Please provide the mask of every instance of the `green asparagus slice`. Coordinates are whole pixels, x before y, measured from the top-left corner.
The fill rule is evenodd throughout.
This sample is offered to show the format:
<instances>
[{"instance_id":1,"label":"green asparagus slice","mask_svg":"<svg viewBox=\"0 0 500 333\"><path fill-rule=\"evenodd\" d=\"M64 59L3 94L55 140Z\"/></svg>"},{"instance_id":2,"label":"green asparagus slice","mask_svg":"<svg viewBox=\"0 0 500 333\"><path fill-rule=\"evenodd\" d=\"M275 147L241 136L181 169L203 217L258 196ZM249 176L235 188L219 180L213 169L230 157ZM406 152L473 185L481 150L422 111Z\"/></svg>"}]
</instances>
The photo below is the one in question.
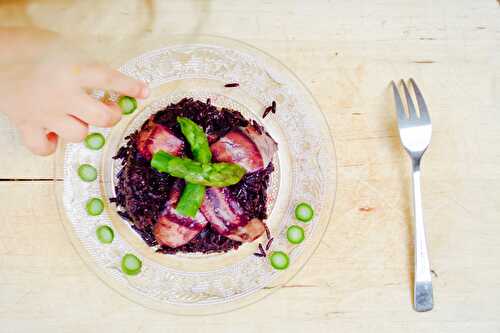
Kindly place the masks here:
<instances>
[{"instance_id":1,"label":"green asparagus slice","mask_svg":"<svg viewBox=\"0 0 500 333\"><path fill-rule=\"evenodd\" d=\"M204 164L185 158L175 157L163 151L159 151L153 155L151 162L151 166L159 172L167 173L175 177L185 179L187 182L202 185L216 187L226 187L238 183L245 174L245 169L236 164L230 163L210 163Z\"/></svg>"},{"instance_id":2,"label":"green asparagus slice","mask_svg":"<svg viewBox=\"0 0 500 333\"><path fill-rule=\"evenodd\" d=\"M122 111L122 114L127 115L133 113L137 108L137 101L135 98L128 96L121 96L118 100L117 102Z\"/></svg>"}]
</instances>

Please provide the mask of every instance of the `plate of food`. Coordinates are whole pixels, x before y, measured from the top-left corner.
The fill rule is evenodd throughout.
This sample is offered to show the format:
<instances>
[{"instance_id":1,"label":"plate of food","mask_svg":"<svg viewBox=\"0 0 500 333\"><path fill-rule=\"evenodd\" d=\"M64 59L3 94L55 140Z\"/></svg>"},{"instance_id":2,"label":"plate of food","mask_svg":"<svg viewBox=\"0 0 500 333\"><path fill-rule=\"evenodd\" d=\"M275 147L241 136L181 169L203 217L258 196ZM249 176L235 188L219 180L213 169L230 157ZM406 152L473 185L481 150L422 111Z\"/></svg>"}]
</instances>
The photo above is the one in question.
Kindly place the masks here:
<instances>
[{"instance_id":1,"label":"plate of food","mask_svg":"<svg viewBox=\"0 0 500 333\"><path fill-rule=\"evenodd\" d=\"M60 146L56 172L64 180L55 182L60 214L65 228L73 244L84 260L103 281L126 297L147 307L178 314L197 315L224 312L255 302L283 285L301 269L316 248L328 225L335 198L336 174L335 150L326 121L313 97L296 76L274 58L244 43L213 37L198 37L188 42L186 38L173 39L166 46L135 56L118 69L122 72L148 83L153 93L148 99L140 102L126 96L116 96L111 92L95 91L96 98L116 100L124 112L123 120L112 129L92 128L85 142Z\"/></svg>"}]
</instances>

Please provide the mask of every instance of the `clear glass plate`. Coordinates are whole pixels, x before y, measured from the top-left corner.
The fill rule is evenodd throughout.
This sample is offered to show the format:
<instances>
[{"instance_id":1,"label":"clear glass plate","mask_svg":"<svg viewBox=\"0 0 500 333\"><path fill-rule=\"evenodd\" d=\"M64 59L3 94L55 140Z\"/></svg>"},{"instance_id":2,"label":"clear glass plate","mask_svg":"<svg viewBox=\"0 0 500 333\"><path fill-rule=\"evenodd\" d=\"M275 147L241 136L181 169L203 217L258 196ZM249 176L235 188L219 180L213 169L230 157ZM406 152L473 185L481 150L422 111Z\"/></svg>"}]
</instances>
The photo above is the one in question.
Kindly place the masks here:
<instances>
[{"instance_id":1,"label":"clear glass plate","mask_svg":"<svg viewBox=\"0 0 500 333\"><path fill-rule=\"evenodd\" d=\"M317 246L327 227L334 202L336 183L336 163L334 146L325 120L312 96L298 79L283 65L273 58L254 48L236 41L212 37L196 37L195 41L185 37L173 39L162 48L147 52L126 62L119 70L126 74L149 83L153 93L149 99L139 102L139 108L134 114L127 116L113 129L91 128L107 137L105 147L98 151L89 150L82 144L69 144L59 149L55 173L65 180L55 182L60 213L65 227L75 247L86 263L111 287L130 299L151 308L180 314L195 315L225 312L252 303L276 290L294 276L306 262ZM284 271L273 270L267 258L254 257L259 241L242 245L238 250L220 254L186 254L168 255L157 253L144 242L116 212L116 206L108 201L113 196L119 162L112 159L128 134L134 131L151 115L170 103L187 96L203 100L210 98L214 105L232 108L261 123L278 143L279 148L273 159L276 169L272 176L269 192L268 217L267 223L274 238L270 251L280 250L289 254L290 266ZM120 268L121 257L126 253L134 253L143 261L142 273L132 277L124 275ZM294 217L295 204L305 201L311 204L315 211L315 218L309 223L298 222ZM102 197L107 205L105 211L98 217L87 216L84 203L91 197ZM299 223L305 230L306 240L299 245L290 244L286 238L286 228ZM78 166L84 163L94 164L98 171L98 179L90 183L83 182L77 175ZM98 225L110 225L116 233L113 243L105 246L97 240L95 232ZM277 101L277 112L262 119L263 110L273 102ZM239 88L225 88L225 83L239 82Z\"/></svg>"}]
</instances>

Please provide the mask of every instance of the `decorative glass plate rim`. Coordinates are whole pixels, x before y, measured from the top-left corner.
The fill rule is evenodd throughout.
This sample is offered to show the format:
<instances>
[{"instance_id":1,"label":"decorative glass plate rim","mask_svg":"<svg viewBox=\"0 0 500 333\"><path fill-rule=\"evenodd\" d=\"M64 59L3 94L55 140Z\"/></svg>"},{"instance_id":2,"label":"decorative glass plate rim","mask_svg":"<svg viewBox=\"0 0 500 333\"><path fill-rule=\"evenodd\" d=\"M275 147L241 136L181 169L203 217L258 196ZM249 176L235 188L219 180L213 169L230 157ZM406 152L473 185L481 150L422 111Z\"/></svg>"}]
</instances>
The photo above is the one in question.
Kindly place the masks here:
<instances>
[{"instance_id":1,"label":"decorative glass plate rim","mask_svg":"<svg viewBox=\"0 0 500 333\"><path fill-rule=\"evenodd\" d=\"M61 182L57 181L58 167L57 162L64 158L66 151L62 146L58 150L58 157L55 164L55 181L58 209L64 226L73 245L84 261L104 282L124 296L147 307L179 314L202 314L226 312L252 303L269 294L297 274L303 267L317 247L327 228L333 211L337 182L336 178L337 169L334 142L324 115L310 92L295 74L279 61L262 51L244 43L224 38L208 36L196 36L194 43L185 42L191 38L187 36L178 36L173 38L165 45L169 45L147 53L152 54L179 45L194 46L199 45L212 46L221 46L235 49L246 54L253 59L257 57L259 64L268 63L264 68L269 72L269 67L275 66L287 76L291 78L291 83L295 84L295 88L301 89L302 96L315 106L323 131L326 129L327 140L326 144L334 167L330 181L332 186L328 190L332 191L323 208L324 212L321 220L315 223L320 226L314 234L315 239L308 242L308 247L304 248L297 263L293 268L280 273L269 288L253 291L252 297L247 296L228 303L219 303L217 310L202 311L194 313L190 311L186 312L180 308L184 306L175 303L174 308L166 308L164 303L160 306L146 301L115 284L93 261L78 239L71 230L64 210L59 192ZM130 60L131 63L139 57L135 57ZM193 309L199 309L195 305ZM237 302L239 304L231 304Z\"/></svg>"}]
</instances>

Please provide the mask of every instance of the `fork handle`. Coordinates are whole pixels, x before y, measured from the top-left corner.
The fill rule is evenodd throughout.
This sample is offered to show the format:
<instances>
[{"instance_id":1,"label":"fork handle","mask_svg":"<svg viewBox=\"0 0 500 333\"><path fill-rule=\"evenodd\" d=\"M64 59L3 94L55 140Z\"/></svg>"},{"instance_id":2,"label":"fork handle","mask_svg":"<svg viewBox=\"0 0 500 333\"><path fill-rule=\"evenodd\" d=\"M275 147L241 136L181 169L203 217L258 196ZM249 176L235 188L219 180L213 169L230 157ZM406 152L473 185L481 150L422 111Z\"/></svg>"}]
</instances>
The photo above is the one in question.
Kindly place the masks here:
<instances>
[{"instance_id":1,"label":"fork handle","mask_svg":"<svg viewBox=\"0 0 500 333\"><path fill-rule=\"evenodd\" d=\"M428 311L433 308L433 293L430 269L423 218L420 172L420 160L413 160L412 166L413 200L414 238L415 236L414 247L415 270L414 279L414 307L416 311L421 312Z\"/></svg>"}]
</instances>

